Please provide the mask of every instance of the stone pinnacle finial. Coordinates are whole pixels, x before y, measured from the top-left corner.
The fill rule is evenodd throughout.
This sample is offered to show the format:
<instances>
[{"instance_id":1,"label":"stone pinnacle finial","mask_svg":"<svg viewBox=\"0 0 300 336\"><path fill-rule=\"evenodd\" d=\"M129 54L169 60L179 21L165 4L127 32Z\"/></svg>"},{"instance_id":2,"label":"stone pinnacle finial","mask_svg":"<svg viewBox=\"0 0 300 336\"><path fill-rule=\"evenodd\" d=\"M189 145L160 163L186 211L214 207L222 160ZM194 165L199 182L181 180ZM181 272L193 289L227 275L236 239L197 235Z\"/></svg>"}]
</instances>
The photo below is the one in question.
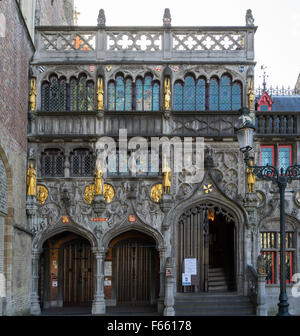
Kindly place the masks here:
<instances>
[{"instance_id":1,"label":"stone pinnacle finial","mask_svg":"<svg viewBox=\"0 0 300 336\"><path fill-rule=\"evenodd\" d=\"M164 12L163 21L163 26L166 27L170 27L171 25L171 19L172 21L171 17L170 10L169 8L165 8Z\"/></svg>"},{"instance_id":2,"label":"stone pinnacle finial","mask_svg":"<svg viewBox=\"0 0 300 336\"><path fill-rule=\"evenodd\" d=\"M246 26L254 26L254 18L252 14L252 10L250 9L248 9L246 13Z\"/></svg>"},{"instance_id":3,"label":"stone pinnacle finial","mask_svg":"<svg viewBox=\"0 0 300 336\"><path fill-rule=\"evenodd\" d=\"M105 13L103 9L100 9L97 22L98 22L98 27L105 27L106 20L105 15Z\"/></svg>"}]
</instances>

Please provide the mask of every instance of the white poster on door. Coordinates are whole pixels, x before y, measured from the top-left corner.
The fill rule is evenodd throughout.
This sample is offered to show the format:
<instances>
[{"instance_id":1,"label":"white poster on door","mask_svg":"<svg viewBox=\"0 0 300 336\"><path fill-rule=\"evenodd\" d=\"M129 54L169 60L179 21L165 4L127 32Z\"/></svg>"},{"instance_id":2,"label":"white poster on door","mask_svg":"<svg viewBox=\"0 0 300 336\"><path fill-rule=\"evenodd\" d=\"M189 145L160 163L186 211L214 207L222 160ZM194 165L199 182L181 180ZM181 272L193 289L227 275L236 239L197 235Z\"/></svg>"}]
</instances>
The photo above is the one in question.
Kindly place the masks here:
<instances>
[{"instance_id":1,"label":"white poster on door","mask_svg":"<svg viewBox=\"0 0 300 336\"><path fill-rule=\"evenodd\" d=\"M190 286L191 284L191 274L186 273L182 273L182 286Z\"/></svg>"},{"instance_id":2,"label":"white poster on door","mask_svg":"<svg viewBox=\"0 0 300 336\"><path fill-rule=\"evenodd\" d=\"M185 273L192 275L197 275L197 259L195 258L185 258L184 261L184 269Z\"/></svg>"}]
</instances>

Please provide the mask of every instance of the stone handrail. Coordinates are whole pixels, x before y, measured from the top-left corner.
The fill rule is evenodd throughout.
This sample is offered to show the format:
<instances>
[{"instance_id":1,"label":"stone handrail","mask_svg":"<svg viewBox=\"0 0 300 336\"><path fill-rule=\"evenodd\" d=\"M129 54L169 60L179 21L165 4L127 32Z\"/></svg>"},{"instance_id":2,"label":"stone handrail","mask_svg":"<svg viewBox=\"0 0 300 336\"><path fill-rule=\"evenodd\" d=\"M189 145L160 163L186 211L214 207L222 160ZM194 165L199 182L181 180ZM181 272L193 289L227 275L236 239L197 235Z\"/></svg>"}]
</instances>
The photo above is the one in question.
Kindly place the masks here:
<instances>
[{"instance_id":1,"label":"stone handrail","mask_svg":"<svg viewBox=\"0 0 300 336\"><path fill-rule=\"evenodd\" d=\"M255 269L252 265L248 265L247 267L248 289L248 295L252 301L256 306L256 315L261 316L266 316L267 314L266 298L265 287L265 281L266 275L261 273Z\"/></svg>"}]
</instances>

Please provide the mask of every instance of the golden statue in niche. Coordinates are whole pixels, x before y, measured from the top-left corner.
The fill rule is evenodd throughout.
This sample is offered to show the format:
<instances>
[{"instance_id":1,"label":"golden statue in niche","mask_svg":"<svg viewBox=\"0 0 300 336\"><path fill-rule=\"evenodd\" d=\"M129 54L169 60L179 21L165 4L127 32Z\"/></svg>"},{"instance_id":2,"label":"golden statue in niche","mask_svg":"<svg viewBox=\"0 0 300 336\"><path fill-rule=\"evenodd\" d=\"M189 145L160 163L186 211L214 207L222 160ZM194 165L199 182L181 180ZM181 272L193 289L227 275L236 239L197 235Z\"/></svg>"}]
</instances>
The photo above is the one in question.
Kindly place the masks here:
<instances>
[{"instance_id":1,"label":"golden statue in niche","mask_svg":"<svg viewBox=\"0 0 300 336\"><path fill-rule=\"evenodd\" d=\"M103 193L103 173L100 160L98 158L96 163L95 178L95 194L98 195L102 195Z\"/></svg>"},{"instance_id":2,"label":"golden statue in niche","mask_svg":"<svg viewBox=\"0 0 300 336\"><path fill-rule=\"evenodd\" d=\"M247 168L246 173L247 171L248 187L248 191L250 192L254 192L254 187L256 179L256 177L253 172L253 169L251 168ZM253 159L250 159L249 163L251 167L253 164Z\"/></svg>"},{"instance_id":3,"label":"golden statue in niche","mask_svg":"<svg viewBox=\"0 0 300 336\"><path fill-rule=\"evenodd\" d=\"M37 185L37 199L38 201L41 205L45 203L48 197L48 190L45 186L41 185Z\"/></svg>"},{"instance_id":4,"label":"golden statue in niche","mask_svg":"<svg viewBox=\"0 0 300 336\"><path fill-rule=\"evenodd\" d=\"M156 184L151 188L150 195L154 202L158 203L160 200L162 196L162 184Z\"/></svg>"},{"instance_id":5,"label":"golden statue in niche","mask_svg":"<svg viewBox=\"0 0 300 336\"><path fill-rule=\"evenodd\" d=\"M164 90L165 100L165 110L170 110L171 98L171 89L170 80L171 79L167 78L165 80Z\"/></svg>"},{"instance_id":6,"label":"golden statue in niche","mask_svg":"<svg viewBox=\"0 0 300 336\"><path fill-rule=\"evenodd\" d=\"M35 111L36 109L36 96L37 92L36 87L36 79L32 78L30 82L30 96L29 94L30 109L31 111Z\"/></svg>"},{"instance_id":7,"label":"golden statue in niche","mask_svg":"<svg viewBox=\"0 0 300 336\"><path fill-rule=\"evenodd\" d=\"M248 83L248 106L249 110L254 110L254 104L255 98L253 86L253 79L249 78Z\"/></svg>"},{"instance_id":8,"label":"golden statue in niche","mask_svg":"<svg viewBox=\"0 0 300 336\"><path fill-rule=\"evenodd\" d=\"M103 107L104 103L103 105L104 99L103 101L104 93L103 84L103 80L102 78L98 78L97 89L97 99L98 105L97 103L98 109L99 110L103 110Z\"/></svg>"},{"instance_id":9,"label":"golden statue in niche","mask_svg":"<svg viewBox=\"0 0 300 336\"><path fill-rule=\"evenodd\" d=\"M163 177L163 181L164 193L166 194L170 194L171 178L171 168L169 167L168 160L167 161L165 157L164 161L163 170L162 168Z\"/></svg>"},{"instance_id":10,"label":"golden statue in niche","mask_svg":"<svg viewBox=\"0 0 300 336\"><path fill-rule=\"evenodd\" d=\"M30 196L36 196L36 175L37 177L36 171L33 167L33 163L30 163L30 166L27 171L27 195Z\"/></svg>"}]
</instances>

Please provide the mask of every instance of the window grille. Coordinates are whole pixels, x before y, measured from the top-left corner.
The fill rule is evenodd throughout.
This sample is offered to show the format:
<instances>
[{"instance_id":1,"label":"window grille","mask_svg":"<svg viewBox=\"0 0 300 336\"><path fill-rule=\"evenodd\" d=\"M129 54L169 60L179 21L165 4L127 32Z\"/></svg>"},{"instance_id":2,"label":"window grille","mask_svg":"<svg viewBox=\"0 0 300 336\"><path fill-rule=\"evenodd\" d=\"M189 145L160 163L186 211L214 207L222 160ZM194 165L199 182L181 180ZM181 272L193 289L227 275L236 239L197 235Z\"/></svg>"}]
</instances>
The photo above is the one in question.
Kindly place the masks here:
<instances>
[{"instance_id":1,"label":"window grille","mask_svg":"<svg viewBox=\"0 0 300 336\"><path fill-rule=\"evenodd\" d=\"M42 154L41 158L42 176L45 177L63 177L64 175L64 155L62 151L58 149L46 149Z\"/></svg>"},{"instance_id":2,"label":"window grille","mask_svg":"<svg viewBox=\"0 0 300 336\"><path fill-rule=\"evenodd\" d=\"M76 177L78 177L93 176L94 170L94 160L92 152L88 149L76 149L71 153L70 157L70 161L71 163L70 168L71 168L70 172L71 176Z\"/></svg>"}]
</instances>

